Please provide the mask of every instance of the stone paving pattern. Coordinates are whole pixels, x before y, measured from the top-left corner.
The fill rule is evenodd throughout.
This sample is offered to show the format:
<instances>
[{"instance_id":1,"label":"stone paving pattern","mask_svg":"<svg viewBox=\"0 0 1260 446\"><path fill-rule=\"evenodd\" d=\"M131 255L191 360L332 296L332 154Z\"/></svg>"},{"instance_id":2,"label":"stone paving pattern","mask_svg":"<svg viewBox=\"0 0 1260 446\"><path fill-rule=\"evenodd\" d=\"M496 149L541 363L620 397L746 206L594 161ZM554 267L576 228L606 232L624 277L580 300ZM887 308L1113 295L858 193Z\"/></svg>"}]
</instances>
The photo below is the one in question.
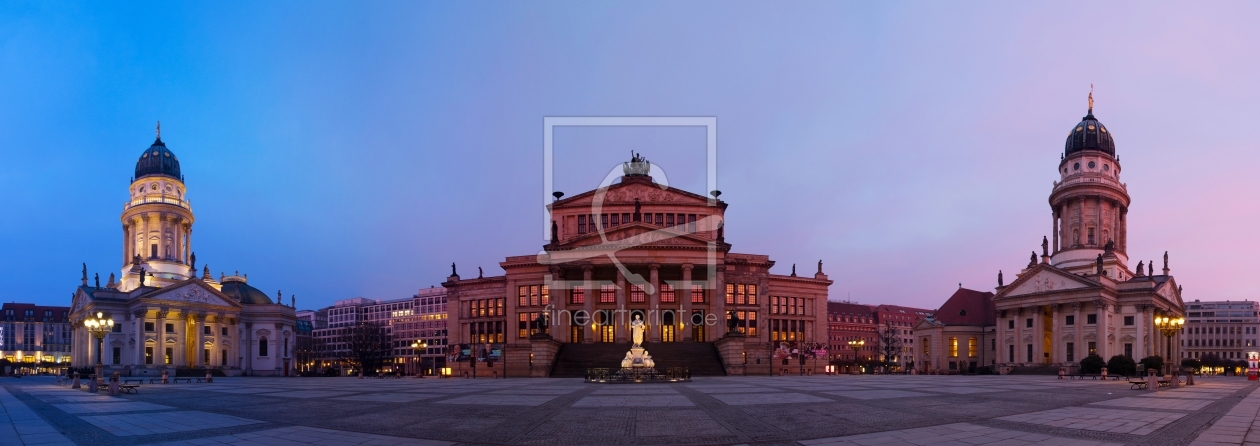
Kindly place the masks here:
<instances>
[{"instance_id":1,"label":"stone paving pattern","mask_svg":"<svg viewBox=\"0 0 1260 446\"><path fill-rule=\"evenodd\" d=\"M212 445L220 444L423 445L471 444L626 445L692 444L839 445L875 444L1128 445L1151 444L1260 445L1260 384L1233 377L1203 377L1191 388L1131 391L1127 383L1111 381L1063 381L1051 376L800 376L796 377L714 377L673 384L587 384L575 379L473 379L225 378L212 383L142 384L140 393L113 397L53 385L51 377L0 378L0 444L126 445L131 444Z\"/></svg>"}]
</instances>

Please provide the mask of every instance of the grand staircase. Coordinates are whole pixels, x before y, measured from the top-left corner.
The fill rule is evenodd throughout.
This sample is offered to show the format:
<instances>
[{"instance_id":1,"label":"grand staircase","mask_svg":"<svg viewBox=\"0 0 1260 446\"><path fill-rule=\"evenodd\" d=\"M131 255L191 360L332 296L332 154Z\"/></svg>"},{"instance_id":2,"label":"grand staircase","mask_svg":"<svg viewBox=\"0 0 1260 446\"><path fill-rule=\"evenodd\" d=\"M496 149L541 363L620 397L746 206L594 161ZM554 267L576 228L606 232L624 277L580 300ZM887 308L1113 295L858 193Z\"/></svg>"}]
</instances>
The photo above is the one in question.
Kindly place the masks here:
<instances>
[{"instance_id":1,"label":"grand staircase","mask_svg":"<svg viewBox=\"0 0 1260 446\"><path fill-rule=\"evenodd\" d=\"M643 346L652 357L655 363L655 368L662 371L672 367L687 367L693 376L724 376L726 373L713 343L686 342L658 343L645 342ZM588 368L607 368L614 371L619 369L622 360L631 347L629 342L618 343L562 344L551 373L551 377L583 377Z\"/></svg>"},{"instance_id":2,"label":"grand staircase","mask_svg":"<svg viewBox=\"0 0 1260 446\"><path fill-rule=\"evenodd\" d=\"M1022 366L1014 367L1007 373L1010 375L1057 375L1060 368L1059 366L1044 365L1040 366Z\"/></svg>"}]
</instances>

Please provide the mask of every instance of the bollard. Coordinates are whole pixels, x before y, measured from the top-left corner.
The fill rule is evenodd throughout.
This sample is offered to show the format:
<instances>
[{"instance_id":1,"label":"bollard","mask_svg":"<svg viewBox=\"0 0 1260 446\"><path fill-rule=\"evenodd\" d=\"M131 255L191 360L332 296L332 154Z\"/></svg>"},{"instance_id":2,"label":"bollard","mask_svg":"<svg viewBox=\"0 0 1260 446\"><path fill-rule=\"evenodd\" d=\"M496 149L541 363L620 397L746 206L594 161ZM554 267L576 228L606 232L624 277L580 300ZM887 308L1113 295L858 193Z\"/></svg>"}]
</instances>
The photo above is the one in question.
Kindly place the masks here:
<instances>
[{"instance_id":1,"label":"bollard","mask_svg":"<svg viewBox=\"0 0 1260 446\"><path fill-rule=\"evenodd\" d=\"M1170 388L1180 388L1179 371L1175 369L1171 371Z\"/></svg>"},{"instance_id":2,"label":"bollard","mask_svg":"<svg viewBox=\"0 0 1260 446\"><path fill-rule=\"evenodd\" d=\"M74 381L71 388L73 389L77 389L81 388L80 376L80 372L74 372L74 376L73 379Z\"/></svg>"},{"instance_id":3,"label":"bollard","mask_svg":"<svg viewBox=\"0 0 1260 446\"><path fill-rule=\"evenodd\" d=\"M205 379L207 383L209 383L213 382L213 380L211 372L208 369L206 372Z\"/></svg>"},{"instance_id":4,"label":"bollard","mask_svg":"<svg viewBox=\"0 0 1260 446\"><path fill-rule=\"evenodd\" d=\"M1147 391L1156 391L1158 388L1158 377L1156 374L1156 370L1152 368L1147 369Z\"/></svg>"},{"instance_id":5,"label":"bollard","mask_svg":"<svg viewBox=\"0 0 1260 446\"><path fill-rule=\"evenodd\" d=\"M98 387L97 378L95 374L91 374L89 377L89 387L88 391L91 393L98 393Z\"/></svg>"},{"instance_id":6,"label":"bollard","mask_svg":"<svg viewBox=\"0 0 1260 446\"><path fill-rule=\"evenodd\" d=\"M1191 368L1187 368L1186 371L1187 377L1186 386L1191 386L1195 385L1194 382L1194 369Z\"/></svg>"},{"instance_id":7,"label":"bollard","mask_svg":"<svg viewBox=\"0 0 1260 446\"><path fill-rule=\"evenodd\" d=\"M166 384L170 383L169 382L169 378L168 371L164 370L161 375L161 383Z\"/></svg>"},{"instance_id":8,"label":"bollard","mask_svg":"<svg viewBox=\"0 0 1260 446\"><path fill-rule=\"evenodd\" d=\"M109 379L109 392L110 396L119 396L120 392L120 376L119 372L114 372Z\"/></svg>"},{"instance_id":9,"label":"bollard","mask_svg":"<svg viewBox=\"0 0 1260 446\"><path fill-rule=\"evenodd\" d=\"M1108 372L1107 367L1102 367L1101 370L1101 376L1104 382L1107 380L1108 376Z\"/></svg>"}]
</instances>

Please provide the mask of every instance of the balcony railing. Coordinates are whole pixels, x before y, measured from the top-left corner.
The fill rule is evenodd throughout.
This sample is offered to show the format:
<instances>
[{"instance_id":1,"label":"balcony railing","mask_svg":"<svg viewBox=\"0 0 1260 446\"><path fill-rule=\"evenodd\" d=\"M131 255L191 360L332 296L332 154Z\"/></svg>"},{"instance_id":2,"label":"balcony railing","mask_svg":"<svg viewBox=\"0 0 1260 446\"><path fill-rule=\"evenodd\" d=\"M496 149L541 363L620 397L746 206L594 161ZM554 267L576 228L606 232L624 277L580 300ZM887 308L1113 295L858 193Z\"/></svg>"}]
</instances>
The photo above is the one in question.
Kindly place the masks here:
<instances>
[{"instance_id":1,"label":"balcony railing","mask_svg":"<svg viewBox=\"0 0 1260 446\"><path fill-rule=\"evenodd\" d=\"M155 197L144 196L146 197L137 198L130 200L124 203L124 210L137 206L145 204L172 204L187 209L191 212L191 203L187 200L165 196Z\"/></svg>"}]
</instances>

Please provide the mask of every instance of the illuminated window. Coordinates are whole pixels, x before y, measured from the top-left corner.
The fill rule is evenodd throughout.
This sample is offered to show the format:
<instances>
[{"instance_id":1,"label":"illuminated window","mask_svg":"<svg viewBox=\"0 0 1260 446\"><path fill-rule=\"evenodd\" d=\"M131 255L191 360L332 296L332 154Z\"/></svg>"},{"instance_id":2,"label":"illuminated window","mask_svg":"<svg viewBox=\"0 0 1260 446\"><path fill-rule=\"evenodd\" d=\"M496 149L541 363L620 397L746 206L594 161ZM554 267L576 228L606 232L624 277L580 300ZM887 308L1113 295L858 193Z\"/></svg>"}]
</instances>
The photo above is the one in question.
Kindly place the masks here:
<instances>
[{"instance_id":1,"label":"illuminated window","mask_svg":"<svg viewBox=\"0 0 1260 446\"><path fill-rule=\"evenodd\" d=\"M616 299L615 292L616 294L616 289L615 285L609 284L603 284L600 288L600 303L615 303Z\"/></svg>"},{"instance_id":2,"label":"illuminated window","mask_svg":"<svg viewBox=\"0 0 1260 446\"><path fill-rule=\"evenodd\" d=\"M630 287L629 300L633 303L641 303L645 302L645 293L642 285L635 284L631 284Z\"/></svg>"},{"instance_id":3,"label":"illuminated window","mask_svg":"<svg viewBox=\"0 0 1260 446\"><path fill-rule=\"evenodd\" d=\"M974 337L970 337L968 343L968 357L978 357L978 339Z\"/></svg>"},{"instance_id":4,"label":"illuminated window","mask_svg":"<svg viewBox=\"0 0 1260 446\"><path fill-rule=\"evenodd\" d=\"M570 304L583 304L585 299L584 298L584 287L580 286L575 286L572 291L570 295Z\"/></svg>"},{"instance_id":5,"label":"illuminated window","mask_svg":"<svg viewBox=\"0 0 1260 446\"><path fill-rule=\"evenodd\" d=\"M663 303L672 303L676 302L676 298L673 287L670 284L665 283L661 284L659 292L660 296L660 301Z\"/></svg>"},{"instance_id":6,"label":"illuminated window","mask_svg":"<svg viewBox=\"0 0 1260 446\"><path fill-rule=\"evenodd\" d=\"M705 303L705 297L704 290L702 285L691 285L691 303Z\"/></svg>"},{"instance_id":7,"label":"illuminated window","mask_svg":"<svg viewBox=\"0 0 1260 446\"><path fill-rule=\"evenodd\" d=\"M958 339L955 337L949 337L948 340L948 353L949 357L958 357L959 350Z\"/></svg>"}]
</instances>

